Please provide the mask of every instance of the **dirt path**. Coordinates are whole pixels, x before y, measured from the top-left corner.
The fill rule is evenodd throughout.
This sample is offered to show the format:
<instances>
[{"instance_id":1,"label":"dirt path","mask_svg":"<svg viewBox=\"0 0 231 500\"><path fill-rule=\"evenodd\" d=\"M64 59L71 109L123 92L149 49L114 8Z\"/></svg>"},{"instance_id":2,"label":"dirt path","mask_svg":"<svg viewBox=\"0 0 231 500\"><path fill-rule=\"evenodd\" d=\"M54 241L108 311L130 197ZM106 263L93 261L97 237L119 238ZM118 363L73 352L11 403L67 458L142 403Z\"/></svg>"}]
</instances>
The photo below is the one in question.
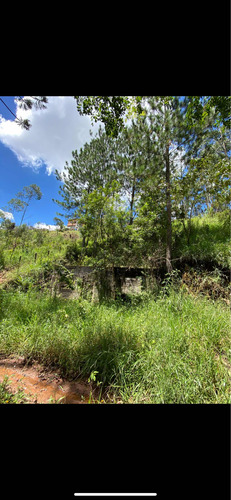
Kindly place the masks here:
<instances>
[{"instance_id":1,"label":"dirt path","mask_svg":"<svg viewBox=\"0 0 231 500\"><path fill-rule=\"evenodd\" d=\"M13 393L22 388L27 397L29 395L29 403L45 403L54 402L62 398L62 403L71 404L87 404L91 396L92 386L84 381L67 381L61 378L57 372L47 370L37 363L35 363L29 367L25 365L24 357L15 357L0 358L0 382L2 382L5 376L9 376L10 389Z\"/></svg>"}]
</instances>

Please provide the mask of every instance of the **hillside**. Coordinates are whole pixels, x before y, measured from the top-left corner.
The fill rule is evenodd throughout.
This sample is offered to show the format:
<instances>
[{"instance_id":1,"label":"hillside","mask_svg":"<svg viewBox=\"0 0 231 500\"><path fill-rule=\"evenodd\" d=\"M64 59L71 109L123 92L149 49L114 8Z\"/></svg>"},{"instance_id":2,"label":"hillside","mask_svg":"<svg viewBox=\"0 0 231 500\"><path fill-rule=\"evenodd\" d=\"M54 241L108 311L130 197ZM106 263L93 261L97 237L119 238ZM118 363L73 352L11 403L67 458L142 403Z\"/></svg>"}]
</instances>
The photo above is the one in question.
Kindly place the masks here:
<instances>
[{"instance_id":1,"label":"hillside","mask_svg":"<svg viewBox=\"0 0 231 500\"><path fill-rule=\"evenodd\" d=\"M93 242L89 241L87 248L83 248L82 239L79 232L70 230L54 231L27 228L27 226L22 226L10 231L0 230L0 279L2 283L9 279L25 276L32 271L38 272L60 262L66 265L80 265L94 266L99 264L92 248ZM205 215L192 218L190 222L186 221L184 225L179 221L173 221L173 268L184 270L185 265L199 269L211 271L216 269L227 272L231 265L230 224L229 212L225 211L214 215ZM158 269L162 264L162 259L156 260L154 256L133 257L130 262L126 260L121 253L121 265L128 267L152 267ZM158 243L153 249L153 255L158 254Z\"/></svg>"},{"instance_id":2,"label":"hillside","mask_svg":"<svg viewBox=\"0 0 231 500\"><path fill-rule=\"evenodd\" d=\"M128 294L126 301L121 295L114 300L93 301L91 296L73 278L69 268L75 265L95 265L95 255L87 255L80 234L74 231L61 231L51 232L23 227L10 231L0 230L0 357L2 361L2 373L13 376L12 371L8 374L6 360L19 360L24 368L16 367L25 379L33 373L39 387L46 388L47 394L54 390L54 383L46 380L46 387L40 387L36 370L38 362L42 373L48 373L50 381L58 377L64 387L67 381L78 381L78 389L84 386L85 394L78 393L77 401L107 403L228 403L230 396L230 316L228 307L230 287L227 276L230 242L228 212L212 216L197 217L191 220L190 232L177 221L173 222L173 257L174 269L171 276L166 274L161 284L151 280L151 286L140 294ZM11 394L11 386L0 377L0 391L3 402L27 401L19 389L14 398ZM64 298L58 293L57 282L71 290L80 286L81 293L73 300ZM12 390L18 390L15 381ZM121 261L128 266L129 262Z\"/></svg>"}]
</instances>

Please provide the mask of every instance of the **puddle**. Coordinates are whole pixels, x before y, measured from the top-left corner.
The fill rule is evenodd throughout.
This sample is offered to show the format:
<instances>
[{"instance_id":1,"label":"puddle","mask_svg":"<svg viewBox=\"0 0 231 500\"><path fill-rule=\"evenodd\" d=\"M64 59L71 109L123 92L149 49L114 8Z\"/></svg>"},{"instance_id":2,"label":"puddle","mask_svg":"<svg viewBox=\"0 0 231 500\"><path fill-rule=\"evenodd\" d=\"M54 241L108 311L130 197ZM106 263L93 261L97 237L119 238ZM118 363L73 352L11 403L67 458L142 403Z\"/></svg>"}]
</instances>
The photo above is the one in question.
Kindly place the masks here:
<instances>
[{"instance_id":1,"label":"puddle","mask_svg":"<svg viewBox=\"0 0 231 500\"><path fill-rule=\"evenodd\" d=\"M0 359L0 382L2 382L5 376L9 376L9 381L12 392L22 389L30 398L30 403L48 403L52 401L54 402L62 398L62 403L71 404L87 404L89 400L91 389L90 385L83 381L68 381L64 380L54 372L46 372L41 366L37 364L30 367L24 365L24 358L8 358Z\"/></svg>"}]
</instances>

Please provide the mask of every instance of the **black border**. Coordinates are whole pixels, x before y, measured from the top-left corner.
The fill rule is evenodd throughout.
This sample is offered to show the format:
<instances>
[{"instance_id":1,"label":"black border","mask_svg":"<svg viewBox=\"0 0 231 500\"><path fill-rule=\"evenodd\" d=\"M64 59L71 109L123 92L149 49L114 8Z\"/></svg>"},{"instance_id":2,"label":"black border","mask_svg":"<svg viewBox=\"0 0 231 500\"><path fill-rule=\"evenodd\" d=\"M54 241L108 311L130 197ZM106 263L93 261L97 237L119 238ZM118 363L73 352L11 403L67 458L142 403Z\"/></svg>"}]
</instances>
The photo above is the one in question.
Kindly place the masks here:
<instances>
[{"instance_id":1,"label":"black border","mask_svg":"<svg viewBox=\"0 0 231 500\"><path fill-rule=\"evenodd\" d=\"M230 492L229 483L230 459L230 405L1 405L2 441L1 450L3 486L9 495L3 498L12 498L16 493L24 499L35 498L73 499L76 492L157 492L157 500L174 498L183 500L193 498L202 500L206 498L228 500Z\"/></svg>"},{"instance_id":2,"label":"black border","mask_svg":"<svg viewBox=\"0 0 231 500\"><path fill-rule=\"evenodd\" d=\"M174 498L179 499L228 499L230 490L229 474L230 468L230 405L1 405L1 469L3 497L7 499L20 495L23 499L74 498L74 491L153 491L158 493L157 500ZM79 11L77 18L69 14L66 30L61 30L57 22L57 11L54 27L44 16L38 30L30 28L30 35L26 46L24 38L15 30L17 50L10 65L10 53L5 47L1 59L2 73L1 90L4 95L48 95L101 94L114 93L122 95L138 95L143 92L147 95L187 95L230 95L230 3L225 0L216 6L200 4L171 6L165 3L157 13L155 6L142 5L141 10L129 8L129 17L120 8L113 12L114 30L108 19L108 28L90 11L84 15ZM33 50L30 56L26 52L30 46ZM71 29L71 16L76 30Z\"/></svg>"}]
</instances>

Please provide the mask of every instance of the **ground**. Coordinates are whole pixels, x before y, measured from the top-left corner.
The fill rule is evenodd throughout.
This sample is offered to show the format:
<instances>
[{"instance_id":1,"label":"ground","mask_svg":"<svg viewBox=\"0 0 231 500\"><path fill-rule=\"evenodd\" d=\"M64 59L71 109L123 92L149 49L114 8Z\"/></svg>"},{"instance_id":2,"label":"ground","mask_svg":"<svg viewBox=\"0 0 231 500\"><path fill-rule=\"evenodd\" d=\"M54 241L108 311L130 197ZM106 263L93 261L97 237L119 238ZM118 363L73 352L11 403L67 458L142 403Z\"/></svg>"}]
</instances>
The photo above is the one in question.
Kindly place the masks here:
<instances>
[{"instance_id":1,"label":"ground","mask_svg":"<svg viewBox=\"0 0 231 500\"><path fill-rule=\"evenodd\" d=\"M91 383L86 381L69 381L65 380L56 372L45 369L35 361L31 366L27 366L23 357L9 356L11 357L0 357L0 383L4 381L4 377L9 377L10 389L13 393L21 389L28 398L28 403L41 403L60 402L68 404L86 404L90 401L92 401L99 396L97 389L92 389Z\"/></svg>"}]
</instances>

